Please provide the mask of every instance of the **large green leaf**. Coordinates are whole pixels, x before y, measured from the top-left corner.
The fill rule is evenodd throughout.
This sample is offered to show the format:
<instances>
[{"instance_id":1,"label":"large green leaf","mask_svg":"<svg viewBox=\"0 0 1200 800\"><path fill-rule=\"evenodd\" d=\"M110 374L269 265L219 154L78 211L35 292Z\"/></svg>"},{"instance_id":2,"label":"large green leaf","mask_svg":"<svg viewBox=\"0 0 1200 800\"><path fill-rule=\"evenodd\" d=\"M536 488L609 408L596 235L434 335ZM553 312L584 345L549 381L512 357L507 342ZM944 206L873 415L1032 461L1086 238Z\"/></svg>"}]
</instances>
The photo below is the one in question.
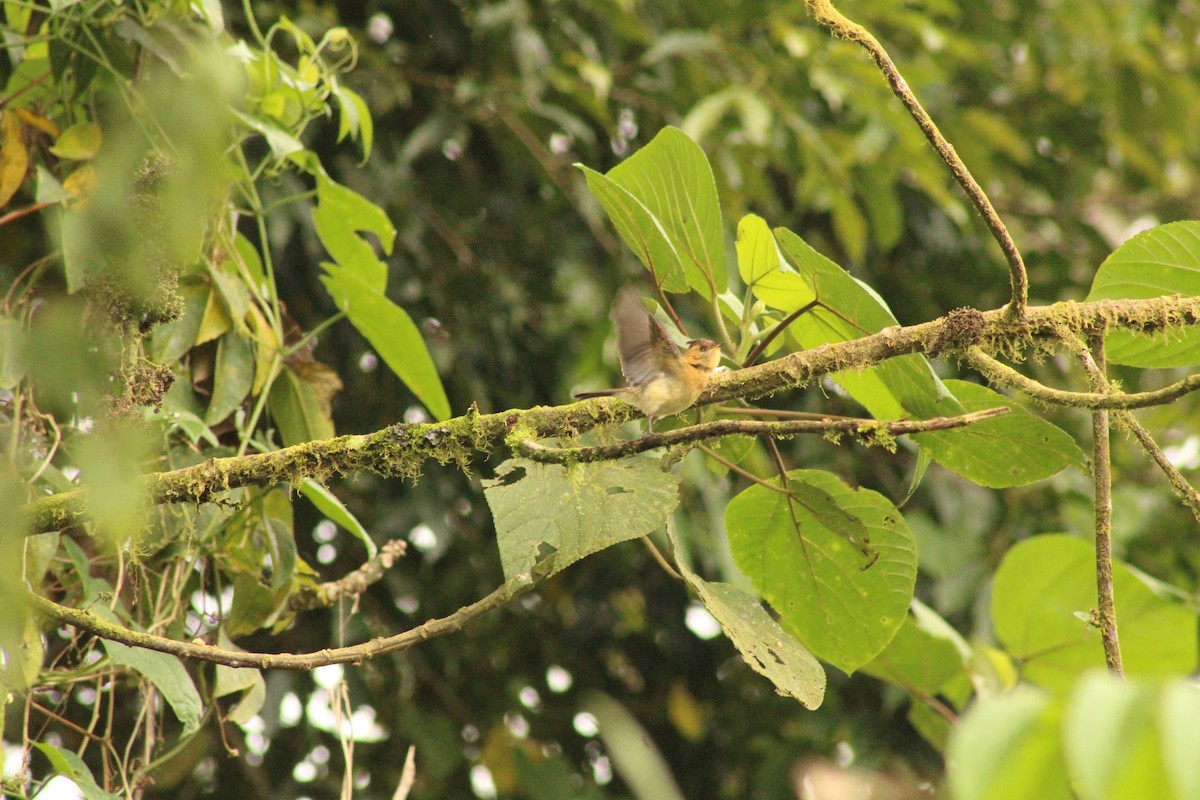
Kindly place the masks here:
<instances>
[{"instance_id":1,"label":"large green leaf","mask_svg":"<svg viewBox=\"0 0 1200 800\"><path fill-rule=\"evenodd\" d=\"M654 215L632 194L606 175L577 164L584 173L589 188L606 212L618 233L663 289L672 292L685 292L688 288L682 261L670 238Z\"/></svg>"},{"instance_id":2,"label":"large green leaf","mask_svg":"<svg viewBox=\"0 0 1200 800\"><path fill-rule=\"evenodd\" d=\"M784 261L778 271L762 275L753 287L755 294L767 304L787 313L797 310L815 297L822 305L796 320L789 329L790 334L806 349L832 342L853 340L898 324L887 305L876 293L787 229L777 228L774 232L781 249L796 270ZM941 383L924 357L914 354L893 358L868 370L840 373L830 376L877 418L894 418L908 414L922 418L963 413L962 408Z\"/></svg>"},{"instance_id":3,"label":"large green leaf","mask_svg":"<svg viewBox=\"0 0 1200 800\"><path fill-rule=\"evenodd\" d=\"M359 330L389 367L421 401L437 420L449 419L450 406L435 366L419 330L406 311L382 294L356 273L330 264L323 264L327 273L321 279L340 309L345 312L353 325Z\"/></svg>"},{"instance_id":4,"label":"large green leaf","mask_svg":"<svg viewBox=\"0 0 1200 800\"><path fill-rule=\"evenodd\" d=\"M950 416L1007 404L1014 413L965 428L918 435L913 439L940 464L985 487L1005 487L1034 482L1083 459L1072 439L1057 427L1015 406L990 389L960 381L940 381L923 355L898 356L867 370L836 373L830 376L877 418ZM774 231L782 251L799 271L783 260L772 270L770 252L763 243L755 246L755 276L751 289L763 301L787 313L801 308L816 297L821 305L793 322L789 333L802 346L809 349L828 342L852 340L898 324L885 303L874 292L785 228Z\"/></svg>"},{"instance_id":5,"label":"large green leaf","mask_svg":"<svg viewBox=\"0 0 1200 800\"><path fill-rule=\"evenodd\" d=\"M884 497L872 491L849 487L832 474L813 470L796 470L788 473L788 487L802 489L797 499L757 484L742 492L727 505L726 525L733 554L741 569L779 613L783 624L819 657L850 673L872 659L885 648L902 624L913 593L916 571L916 555L913 540L898 510ZM813 496L823 500L813 504Z\"/></svg>"},{"instance_id":6,"label":"large green leaf","mask_svg":"<svg viewBox=\"0 0 1200 800\"><path fill-rule=\"evenodd\" d=\"M1009 653L1020 663L1023 676L1049 689L1066 689L1087 669L1105 666L1100 635L1086 620L1097 605L1094 549L1090 543L1070 535L1041 535L1020 543L1009 551L993 579L991 612L995 631ZM1112 564L1115 602L1124 668L1128 675L1166 675L1192 672L1197 666L1197 615L1180 603L1159 596L1122 562Z\"/></svg>"},{"instance_id":7,"label":"large green leaf","mask_svg":"<svg viewBox=\"0 0 1200 800\"><path fill-rule=\"evenodd\" d=\"M678 477L659 468L657 459L646 457L605 463L576 465L569 469L520 459L507 460L497 468L497 478L484 482L486 499L492 511L504 573L508 581L527 572L538 578L548 577L584 557L620 542L644 536L660 527L677 504Z\"/></svg>"},{"instance_id":8,"label":"large green leaf","mask_svg":"<svg viewBox=\"0 0 1200 800\"><path fill-rule=\"evenodd\" d=\"M102 643L113 663L129 667L151 682L161 694L183 725L183 737L199 729L203 712L200 697L191 678L179 659L168 654L142 648L132 647L106 639Z\"/></svg>"},{"instance_id":9,"label":"large green leaf","mask_svg":"<svg viewBox=\"0 0 1200 800\"><path fill-rule=\"evenodd\" d=\"M1053 475L1065 467L1083 465L1084 455L1071 436L1053 424L1027 411L1016 403L987 387L959 380L946 380L945 385L968 412L1007 406L1011 410L1009 414L957 429L919 434L912 437L922 448L927 449L938 463L982 486L996 488L1024 485Z\"/></svg>"},{"instance_id":10,"label":"large green leaf","mask_svg":"<svg viewBox=\"0 0 1200 800\"><path fill-rule=\"evenodd\" d=\"M628 193L653 220L666 237L681 263L688 286L708 299L726 289L725 248L715 180L709 163L702 149L678 128L666 127L649 143L607 173L608 180ZM622 224L613 219L621 234L641 258L645 243L639 238L631 241L626 234L631 225L629 202L627 198L621 205ZM638 216L636 229L640 234L645 228L645 220ZM605 197L597 196L609 212ZM601 184L589 179L589 187ZM614 193L608 192L609 203Z\"/></svg>"},{"instance_id":11,"label":"large green leaf","mask_svg":"<svg viewBox=\"0 0 1200 800\"><path fill-rule=\"evenodd\" d=\"M1023 685L1006 694L981 700L963 717L951 737L948 752L950 786L956 800L1011 800L1015 798L1036 798L1040 800L1069 800L1074 797L1068 781L1059 733L1062 711L1049 697L1030 687Z\"/></svg>"},{"instance_id":12,"label":"large green leaf","mask_svg":"<svg viewBox=\"0 0 1200 800\"><path fill-rule=\"evenodd\" d=\"M1200 221L1184 221L1166 224L1138 234L1117 248L1103 263L1095 276L1088 300L1153 298L1178 294L1186 296L1200 296ZM1192 327L1151 335L1136 334L1125 331L1112 331L1106 338L1106 352L1110 362L1149 368L1200 365L1200 329Z\"/></svg>"}]
</instances>

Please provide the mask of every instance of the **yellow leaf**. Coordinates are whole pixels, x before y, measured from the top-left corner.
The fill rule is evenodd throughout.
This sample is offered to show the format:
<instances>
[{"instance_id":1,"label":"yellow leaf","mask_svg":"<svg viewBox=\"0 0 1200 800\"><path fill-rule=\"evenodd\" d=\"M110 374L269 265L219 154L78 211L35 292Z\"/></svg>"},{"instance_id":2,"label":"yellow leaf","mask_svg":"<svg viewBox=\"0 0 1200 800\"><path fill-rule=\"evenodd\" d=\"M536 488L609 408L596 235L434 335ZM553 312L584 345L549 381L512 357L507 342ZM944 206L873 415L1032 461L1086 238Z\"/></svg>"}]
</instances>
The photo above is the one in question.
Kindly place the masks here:
<instances>
[{"instance_id":1,"label":"yellow leaf","mask_svg":"<svg viewBox=\"0 0 1200 800\"><path fill-rule=\"evenodd\" d=\"M22 134L20 121L17 115L5 112L0 119L0 207L5 206L19 188L27 173L29 164L29 157Z\"/></svg>"},{"instance_id":2,"label":"yellow leaf","mask_svg":"<svg viewBox=\"0 0 1200 800\"><path fill-rule=\"evenodd\" d=\"M98 174L94 166L87 164L72 172L63 182L63 188L72 198L72 205L78 208L83 208L94 194L98 183Z\"/></svg>"},{"instance_id":3,"label":"yellow leaf","mask_svg":"<svg viewBox=\"0 0 1200 800\"><path fill-rule=\"evenodd\" d=\"M204 313L194 346L199 345L217 338L232 328L232 321L216 290L210 292L206 305Z\"/></svg>"},{"instance_id":4,"label":"yellow leaf","mask_svg":"<svg viewBox=\"0 0 1200 800\"><path fill-rule=\"evenodd\" d=\"M52 137L57 138L60 136L60 129L54 122L48 119L37 115L28 109L24 108L17 108L12 110L26 125L35 128Z\"/></svg>"},{"instance_id":5,"label":"yellow leaf","mask_svg":"<svg viewBox=\"0 0 1200 800\"><path fill-rule=\"evenodd\" d=\"M691 694L682 681L676 680L670 685L667 702L668 717L680 734L692 742L696 742L703 738L706 728L708 713L704 706Z\"/></svg>"},{"instance_id":6,"label":"yellow leaf","mask_svg":"<svg viewBox=\"0 0 1200 800\"><path fill-rule=\"evenodd\" d=\"M61 158L69 160L85 160L93 158L99 151L103 140L102 129L97 125L90 122L82 122L71 126L60 135L55 145L51 147L50 151Z\"/></svg>"},{"instance_id":7,"label":"yellow leaf","mask_svg":"<svg viewBox=\"0 0 1200 800\"><path fill-rule=\"evenodd\" d=\"M270 377L273 365L279 353L279 341L273 329L256 305L251 305L248 315L255 344L255 373L251 393L255 396L259 395Z\"/></svg>"}]
</instances>

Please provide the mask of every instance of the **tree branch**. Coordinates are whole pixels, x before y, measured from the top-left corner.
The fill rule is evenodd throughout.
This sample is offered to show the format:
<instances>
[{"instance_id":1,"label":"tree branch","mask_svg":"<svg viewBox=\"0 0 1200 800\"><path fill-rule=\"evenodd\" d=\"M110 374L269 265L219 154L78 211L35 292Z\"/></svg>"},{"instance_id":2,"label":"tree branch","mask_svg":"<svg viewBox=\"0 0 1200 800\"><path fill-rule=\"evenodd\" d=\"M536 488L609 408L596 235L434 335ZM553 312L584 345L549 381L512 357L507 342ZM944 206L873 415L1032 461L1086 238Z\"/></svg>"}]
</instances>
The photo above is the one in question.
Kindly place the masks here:
<instances>
[{"instance_id":1,"label":"tree branch","mask_svg":"<svg viewBox=\"0 0 1200 800\"><path fill-rule=\"evenodd\" d=\"M147 475L141 483L150 503L208 502L235 488L251 485L270 485L310 478L323 482L337 474L366 470L386 476L416 477L427 460L468 464L477 452L488 453L499 443L577 433L605 424L622 422L639 416L636 409L616 399L604 398L558 406L480 414L472 407L467 414L438 424L397 424L371 434L344 436L302 444L272 452L211 460L189 468ZM1134 300L1107 300L1084 303L1066 302L1028 309L1021 320L1012 320L1003 309L984 312L962 308L936 320L906 327L895 326L855 340L827 344L740 370L716 374L699 401L700 406L739 397L755 398L806 385L826 374L872 367L892 357L914 353L935 356L965 352L975 346L985 353L1017 354L1037 340L1057 342L1057 332L1064 327L1084 335L1110 326L1148 333L1200 324L1200 297L1174 297ZM86 491L80 489L34 500L22 509L21 528L33 533L59 530L79 522L86 516Z\"/></svg>"},{"instance_id":2,"label":"tree branch","mask_svg":"<svg viewBox=\"0 0 1200 800\"><path fill-rule=\"evenodd\" d=\"M100 619L87 611L65 607L35 594L27 594L27 601L34 611L61 624L70 625L101 638L165 653L178 657L210 662L232 667L303 670L336 663L360 663L364 660L407 649L428 639L456 632L476 618L507 603L533 586L533 578L527 573L503 585L485 597L446 617L430 620L417 627L393 636L373 640L356 645L322 650L307 654L268 654L225 649L198 641L183 642L132 630Z\"/></svg>"},{"instance_id":3,"label":"tree branch","mask_svg":"<svg viewBox=\"0 0 1200 800\"><path fill-rule=\"evenodd\" d=\"M1112 567L1112 529L1111 466L1109 412L1101 409L1093 411L1093 475L1095 490L1095 551L1099 625L1106 663L1110 672L1118 676L1123 675L1123 670L1115 608ZM1089 365L1085 359L1094 387L1100 391L1108 388L1104 372L1104 333L1098 332L1090 336L1093 362Z\"/></svg>"},{"instance_id":4,"label":"tree branch","mask_svg":"<svg viewBox=\"0 0 1200 800\"><path fill-rule=\"evenodd\" d=\"M408 544L403 540L391 540L384 544L375 556L362 566L336 581L326 582L310 589L303 589L289 598L288 606L291 610L300 611L328 607L344 599L354 599L364 593L369 586L379 581L396 560L405 554Z\"/></svg>"},{"instance_id":5,"label":"tree branch","mask_svg":"<svg viewBox=\"0 0 1200 800\"><path fill-rule=\"evenodd\" d=\"M750 420L719 420L686 427L663 433L650 433L637 439L606 445L578 448L561 448L549 447L532 440L524 440L517 443L516 450L527 458L542 463L572 464L619 459L650 450L731 435L789 437L801 434L820 434L830 437L851 436L866 445L889 444L894 436L962 427L1007 413L1009 408L994 408L953 417L939 417L922 420L881 421L872 419L800 420L777 422Z\"/></svg>"},{"instance_id":6,"label":"tree branch","mask_svg":"<svg viewBox=\"0 0 1200 800\"><path fill-rule=\"evenodd\" d=\"M837 11L829 0L806 0L806 4L816 21L837 36L857 43L866 49L881 71L892 90L906 108L968 196L1001 248L1009 266L1011 290L1011 300L1007 310L1012 319L1020 319L1026 311L1028 290L1026 269L1017 246L987 196L950 143L943 135L916 97L884 48L872 34L859 24L853 22Z\"/></svg>"},{"instance_id":7,"label":"tree branch","mask_svg":"<svg viewBox=\"0 0 1200 800\"><path fill-rule=\"evenodd\" d=\"M1134 409L1169 403L1189 393L1200 390L1200 374L1196 374L1157 390L1130 394L1119 392L1103 393L1073 392L1049 387L1022 374L973 347L966 355L966 361L992 383L1016 388L1034 399L1048 404L1087 409Z\"/></svg>"}]
</instances>

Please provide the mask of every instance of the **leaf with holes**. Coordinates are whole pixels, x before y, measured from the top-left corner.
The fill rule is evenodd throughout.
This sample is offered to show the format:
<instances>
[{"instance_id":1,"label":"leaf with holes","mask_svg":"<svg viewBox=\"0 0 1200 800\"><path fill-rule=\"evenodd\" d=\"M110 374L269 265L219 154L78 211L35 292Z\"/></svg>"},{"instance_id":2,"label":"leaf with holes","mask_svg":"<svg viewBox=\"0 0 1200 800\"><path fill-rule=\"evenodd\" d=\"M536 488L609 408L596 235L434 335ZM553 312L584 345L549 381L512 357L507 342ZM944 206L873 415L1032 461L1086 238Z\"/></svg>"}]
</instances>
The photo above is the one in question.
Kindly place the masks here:
<instances>
[{"instance_id":1,"label":"leaf with holes","mask_svg":"<svg viewBox=\"0 0 1200 800\"><path fill-rule=\"evenodd\" d=\"M497 469L497 479L484 481L485 495L494 518L503 569L507 580L528 572L539 578L549 577L582 558L617 543L644 536L661 526L677 504L678 477L659 468L657 459L647 457L597 464L580 464L569 469L515 458L505 462Z\"/></svg>"}]
</instances>

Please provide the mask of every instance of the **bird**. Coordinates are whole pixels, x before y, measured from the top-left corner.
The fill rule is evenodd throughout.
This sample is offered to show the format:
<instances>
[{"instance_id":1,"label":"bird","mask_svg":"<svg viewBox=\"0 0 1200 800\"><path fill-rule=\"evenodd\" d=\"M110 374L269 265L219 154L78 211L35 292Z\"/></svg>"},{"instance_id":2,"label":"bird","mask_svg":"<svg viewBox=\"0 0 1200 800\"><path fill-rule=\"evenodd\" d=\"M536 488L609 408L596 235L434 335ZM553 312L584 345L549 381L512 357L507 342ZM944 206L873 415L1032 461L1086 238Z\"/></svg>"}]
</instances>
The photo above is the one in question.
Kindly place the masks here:
<instances>
[{"instance_id":1,"label":"bird","mask_svg":"<svg viewBox=\"0 0 1200 800\"><path fill-rule=\"evenodd\" d=\"M650 433L656 419L681 413L693 405L705 388L721 357L720 344L701 338L690 340L683 352L671 341L663 327L643 304L635 291L627 287L618 292L613 304L611 316L617 335L619 358L622 372L629 386L621 388L575 393L574 398L616 397L637 407L647 418Z\"/></svg>"}]
</instances>

